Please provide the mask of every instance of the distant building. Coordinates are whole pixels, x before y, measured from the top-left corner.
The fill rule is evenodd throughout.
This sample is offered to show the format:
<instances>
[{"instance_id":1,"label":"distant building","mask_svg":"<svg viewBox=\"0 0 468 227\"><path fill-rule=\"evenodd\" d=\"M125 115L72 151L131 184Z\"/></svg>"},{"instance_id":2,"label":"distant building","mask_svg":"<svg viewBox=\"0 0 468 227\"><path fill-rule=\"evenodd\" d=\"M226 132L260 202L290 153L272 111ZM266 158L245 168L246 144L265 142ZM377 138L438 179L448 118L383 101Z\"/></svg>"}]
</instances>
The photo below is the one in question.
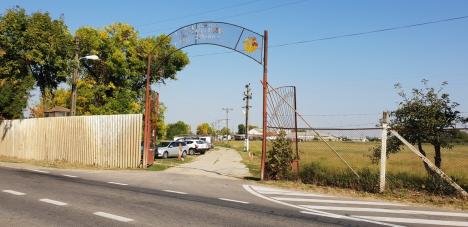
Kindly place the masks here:
<instances>
[{"instance_id":1,"label":"distant building","mask_svg":"<svg viewBox=\"0 0 468 227\"><path fill-rule=\"evenodd\" d=\"M50 110L44 111L44 116L47 117L60 117L69 116L70 114L70 110L66 108L60 106L56 106Z\"/></svg>"}]
</instances>

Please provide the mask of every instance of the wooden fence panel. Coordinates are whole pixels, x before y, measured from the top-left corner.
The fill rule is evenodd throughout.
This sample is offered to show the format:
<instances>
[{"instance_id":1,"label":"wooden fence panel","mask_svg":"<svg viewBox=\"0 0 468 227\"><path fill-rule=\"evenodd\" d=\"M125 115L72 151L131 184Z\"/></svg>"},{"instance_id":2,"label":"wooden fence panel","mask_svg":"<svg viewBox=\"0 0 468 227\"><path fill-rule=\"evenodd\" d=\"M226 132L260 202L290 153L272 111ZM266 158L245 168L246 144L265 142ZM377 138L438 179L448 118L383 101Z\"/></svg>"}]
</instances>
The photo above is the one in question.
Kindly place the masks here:
<instances>
[{"instance_id":1,"label":"wooden fence panel","mask_svg":"<svg viewBox=\"0 0 468 227\"><path fill-rule=\"evenodd\" d=\"M24 159L47 161L63 161L67 162L106 168L138 168L140 161L140 147L142 135L142 114L127 114L125 115L108 115L86 116L41 118L14 120L5 120L0 126L0 155L3 156Z\"/></svg>"}]
</instances>

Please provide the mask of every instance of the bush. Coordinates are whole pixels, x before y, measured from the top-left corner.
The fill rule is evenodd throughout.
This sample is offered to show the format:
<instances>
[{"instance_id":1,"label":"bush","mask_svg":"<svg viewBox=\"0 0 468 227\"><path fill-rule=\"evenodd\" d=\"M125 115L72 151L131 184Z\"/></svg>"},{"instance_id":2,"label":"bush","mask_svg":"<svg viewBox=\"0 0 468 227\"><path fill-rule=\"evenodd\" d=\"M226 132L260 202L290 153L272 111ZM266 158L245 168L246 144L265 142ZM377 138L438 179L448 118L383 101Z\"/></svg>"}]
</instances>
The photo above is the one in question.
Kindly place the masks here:
<instances>
[{"instance_id":1,"label":"bush","mask_svg":"<svg viewBox=\"0 0 468 227\"><path fill-rule=\"evenodd\" d=\"M266 172L268 179L280 180L283 179L292 179L292 173L291 175L292 168L291 164L294 158L291 146L291 142L286 138L286 134L284 131L280 131L278 137L273 141L272 148L268 153L267 159Z\"/></svg>"},{"instance_id":2,"label":"bush","mask_svg":"<svg viewBox=\"0 0 468 227\"><path fill-rule=\"evenodd\" d=\"M302 167L300 174L302 182L308 184L312 184L322 186L328 186L344 188L348 188L356 190L370 192L374 193L379 191L379 173L366 168L358 170L359 178L356 177L352 172L345 169L329 169L317 162L313 162ZM442 195L453 195L457 192L453 188L444 181L438 177L426 176L425 177L417 176L406 173L388 173L386 177L387 179L387 190L394 191L401 190L425 191L433 194ZM468 189L468 185L459 185L466 190Z\"/></svg>"}]
</instances>

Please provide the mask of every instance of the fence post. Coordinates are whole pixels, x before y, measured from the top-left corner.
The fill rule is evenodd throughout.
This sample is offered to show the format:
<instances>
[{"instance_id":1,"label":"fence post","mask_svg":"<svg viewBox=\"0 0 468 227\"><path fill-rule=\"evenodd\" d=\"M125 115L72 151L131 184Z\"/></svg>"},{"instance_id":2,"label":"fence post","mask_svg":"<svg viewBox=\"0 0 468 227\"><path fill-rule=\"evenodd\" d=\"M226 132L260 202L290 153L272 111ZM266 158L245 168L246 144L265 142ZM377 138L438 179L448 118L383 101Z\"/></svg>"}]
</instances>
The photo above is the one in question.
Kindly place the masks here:
<instances>
[{"instance_id":1,"label":"fence post","mask_svg":"<svg viewBox=\"0 0 468 227\"><path fill-rule=\"evenodd\" d=\"M386 161L387 157L386 152L387 139L388 121L388 112L383 112L382 122L382 126L381 147L380 168L380 178L379 193L383 193L385 189L386 179Z\"/></svg>"}]
</instances>

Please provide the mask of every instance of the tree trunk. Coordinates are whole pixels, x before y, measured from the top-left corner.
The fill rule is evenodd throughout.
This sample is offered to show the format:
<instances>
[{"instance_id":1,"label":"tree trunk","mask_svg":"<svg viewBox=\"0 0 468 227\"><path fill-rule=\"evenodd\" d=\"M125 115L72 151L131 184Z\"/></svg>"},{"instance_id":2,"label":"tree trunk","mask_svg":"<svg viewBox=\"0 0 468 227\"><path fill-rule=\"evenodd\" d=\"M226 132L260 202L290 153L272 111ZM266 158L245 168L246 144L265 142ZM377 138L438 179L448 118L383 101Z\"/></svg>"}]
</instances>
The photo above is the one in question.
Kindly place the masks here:
<instances>
[{"instance_id":1,"label":"tree trunk","mask_svg":"<svg viewBox=\"0 0 468 227\"><path fill-rule=\"evenodd\" d=\"M432 172L432 170L428 165L428 164L423 161L424 167L427 173L431 176L433 176L435 174L433 170ZM423 156L427 157L426 154L427 153L423 150L422 143L420 142L418 142L418 148L422 155L425 155Z\"/></svg>"},{"instance_id":2,"label":"tree trunk","mask_svg":"<svg viewBox=\"0 0 468 227\"><path fill-rule=\"evenodd\" d=\"M441 154L441 147L440 143L436 143L435 145L434 143L435 157L434 156L435 165L439 168L441 168L441 161L442 163Z\"/></svg>"}]
</instances>

